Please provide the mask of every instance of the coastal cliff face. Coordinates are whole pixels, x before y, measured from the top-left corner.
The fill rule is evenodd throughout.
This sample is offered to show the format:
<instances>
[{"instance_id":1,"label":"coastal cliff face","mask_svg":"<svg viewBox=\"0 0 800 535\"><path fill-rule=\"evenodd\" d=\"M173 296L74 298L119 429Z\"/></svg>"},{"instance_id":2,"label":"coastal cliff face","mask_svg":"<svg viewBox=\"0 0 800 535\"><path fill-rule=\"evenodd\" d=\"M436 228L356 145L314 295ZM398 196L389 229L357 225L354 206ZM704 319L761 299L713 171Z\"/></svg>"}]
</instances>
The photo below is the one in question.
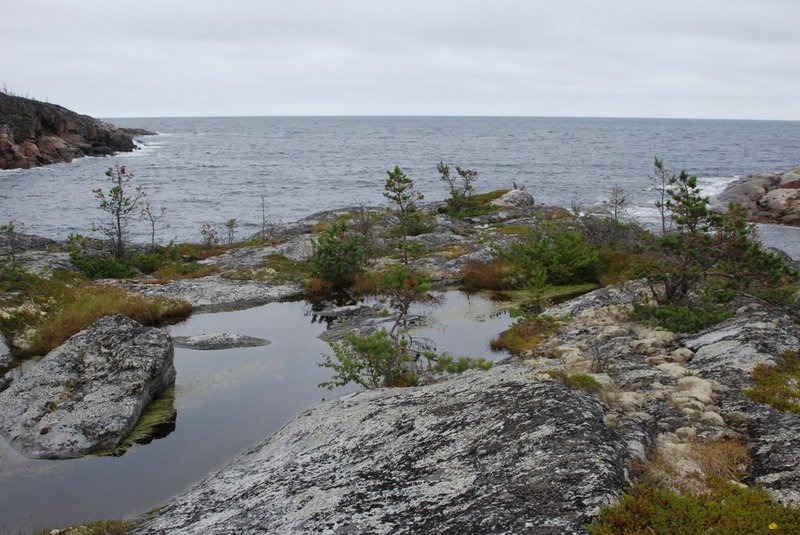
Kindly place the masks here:
<instances>
[{"instance_id":1,"label":"coastal cliff face","mask_svg":"<svg viewBox=\"0 0 800 535\"><path fill-rule=\"evenodd\" d=\"M117 151L128 152L135 148L133 137L124 131L112 125L84 115L80 115L60 106L10 95L0 92L0 169L27 168L61 162L68 162L75 158L89 155L93 156L110 155Z\"/></svg>"}]
</instances>

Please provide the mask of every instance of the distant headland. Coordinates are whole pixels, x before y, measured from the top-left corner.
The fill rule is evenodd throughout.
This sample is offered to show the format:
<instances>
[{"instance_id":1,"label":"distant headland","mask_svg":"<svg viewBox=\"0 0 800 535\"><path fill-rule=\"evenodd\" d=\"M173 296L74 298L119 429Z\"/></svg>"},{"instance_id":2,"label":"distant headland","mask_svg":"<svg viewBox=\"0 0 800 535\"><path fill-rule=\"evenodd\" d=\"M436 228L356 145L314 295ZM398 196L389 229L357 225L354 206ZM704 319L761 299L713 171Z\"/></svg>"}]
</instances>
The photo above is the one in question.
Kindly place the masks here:
<instances>
[{"instance_id":1,"label":"distant headland","mask_svg":"<svg viewBox=\"0 0 800 535\"><path fill-rule=\"evenodd\" d=\"M62 162L68 162L83 156L104 156L119 152L132 152L135 147L133 136L152 134L141 130L130 131L85 115L79 114L60 106L0 92L0 169L28 168Z\"/></svg>"}]
</instances>

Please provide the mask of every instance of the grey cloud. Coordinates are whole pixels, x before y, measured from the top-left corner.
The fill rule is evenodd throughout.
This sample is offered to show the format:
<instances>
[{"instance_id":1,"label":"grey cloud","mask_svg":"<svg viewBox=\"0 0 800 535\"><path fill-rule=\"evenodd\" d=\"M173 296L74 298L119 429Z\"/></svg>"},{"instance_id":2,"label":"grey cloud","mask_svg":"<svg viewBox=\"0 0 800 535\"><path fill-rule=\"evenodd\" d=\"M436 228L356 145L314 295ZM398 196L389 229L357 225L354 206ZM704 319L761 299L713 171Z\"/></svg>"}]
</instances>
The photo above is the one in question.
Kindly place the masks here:
<instances>
[{"instance_id":1,"label":"grey cloud","mask_svg":"<svg viewBox=\"0 0 800 535\"><path fill-rule=\"evenodd\" d=\"M249 1L141 1L126 4L96 0L69 2L35 0L4 7L4 30L0 38L0 82L19 92L27 92L93 115L360 114L465 114L679 116L800 119L800 34L795 27L800 17L800 2L789 0L638 1L630 0L544 2L520 0L458 0L388 2L363 0Z\"/></svg>"}]
</instances>

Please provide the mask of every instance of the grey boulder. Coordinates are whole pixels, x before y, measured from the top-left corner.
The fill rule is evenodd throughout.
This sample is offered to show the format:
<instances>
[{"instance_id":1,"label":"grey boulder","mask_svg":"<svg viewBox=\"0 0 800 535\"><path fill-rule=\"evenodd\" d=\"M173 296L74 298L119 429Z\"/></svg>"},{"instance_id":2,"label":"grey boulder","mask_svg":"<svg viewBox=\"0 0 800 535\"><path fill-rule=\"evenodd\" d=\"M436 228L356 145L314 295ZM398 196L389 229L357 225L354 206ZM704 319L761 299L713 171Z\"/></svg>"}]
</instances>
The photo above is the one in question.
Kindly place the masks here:
<instances>
[{"instance_id":1,"label":"grey boulder","mask_svg":"<svg viewBox=\"0 0 800 535\"><path fill-rule=\"evenodd\" d=\"M585 533L583 526L604 506L615 499L625 487L630 453L624 437L603 423L608 409L596 399L560 384L536 381L528 369L503 364L487 372L472 371L426 387L366 391L346 395L320 405L297 418L272 437L253 448L224 469L166 505L132 532L140 534L333 533Z\"/></svg>"},{"instance_id":2,"label":"grey boulder","mask_svg":"<svg viewBox=\"0 0 800 535\"><path fill-rule=\"evenodd\" d=\"M145 408L154 397L174 382L173 346L170 337L164 330L146 327L122 315L115 315L101 319L71 338L46 356L31 370L14 381L11 386L0 394L0 432L17 450L32 458L72 458L113 449L130 433Z\"/></svg>"}]
</instances>

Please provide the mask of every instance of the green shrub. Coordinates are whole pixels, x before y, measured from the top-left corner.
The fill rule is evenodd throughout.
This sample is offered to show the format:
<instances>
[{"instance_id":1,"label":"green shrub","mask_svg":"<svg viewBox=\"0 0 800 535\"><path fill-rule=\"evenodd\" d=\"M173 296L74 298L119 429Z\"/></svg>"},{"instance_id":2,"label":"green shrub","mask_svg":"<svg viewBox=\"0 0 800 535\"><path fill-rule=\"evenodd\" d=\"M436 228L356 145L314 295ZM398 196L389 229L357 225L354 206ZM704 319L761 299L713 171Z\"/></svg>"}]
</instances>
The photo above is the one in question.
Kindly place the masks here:
<instances>
[{"instance_id":1,"label":"green shrub","mask_svg":"<svg viewBox=\"0 0 800 535\"><path fill-rule=\"evenodd\" d=\"M311 260L311 274L330 283L334 289L341 289L351 286L356 276L363 267L365 255L364 249L359 237L348 232L346 222L333 222L314 244L314 254Z\"/></svg>"},{"instance_id":2,"label":"green shrub","mask_svg":"<svg viewBox=\"0 0 800 535\"><path fill-rule=\"evenodd\" d=\"M635 304L630 318L643 324L662 328L672 332L685 333L694 333L721 322L733 316L733 312L729 308L719 304L705 302L701 302L688 306L683 306L668 304Z\"/></svg>"},{"instance_id":3,"label":"green shrub","mask_svg":"<svg viewBox=\"0 0 800 535\"><path fill-rule=\"evenodd\" d=\"M106 256L91 256L83 254L79 252L71 252L70 257L73 264L84 274L88 277L93 279L100 278L128 278L135 275L136 271L127 260Z\"/></svg>"},{"instance_id":4,"label":"green shrub","mask_svg":"<svg viewBox=\"0 0 800 535\"><path fill-rule=\"evenodd\" d=\"M650 534L655 535L694 534L705 534L736 535L774 532L779 533L797 533L800 525L800 509L778 505L772 501L766 491L760 488L741 487L722 478L712 476L707 479L709 494L687 493L683 495L661 487L652 481L645 480L632 488L617 505L605 508L587 529L591 535L627 535Z\"/></svg>"},{"instance_id":5,"label":"green shrub","mask_svg":"<svg viewBox=\"0 0 800 535\"><path fill-rule=\"evenodd\" d=\"M407 384L409 379L408 368L414 361L413 355L406 350L407 346L398 346L387 330L381 329L368 336L349 334L340 342L332 342L333 355L323 355L324 359L319 365L334 370L334 377L329 381L320 383L320 387L332 389L352 382L368 389L386 386L399 386Z\"/></svg>"},{"instance_id":6,"label":"green shrub","mask_svg":"<svg viewBox=\"0 0 800 535\"><path fill-rule=\"evenodd\" d=\"M498 257L512 263L516 268L519 285L532 285L536 286L573 284L585 282L596 282L599 257L598 250L585 241L581 233L574 231L555 230L548 233L537 231L521 240L497 251Z\"/></svg>"}]
</instances>

